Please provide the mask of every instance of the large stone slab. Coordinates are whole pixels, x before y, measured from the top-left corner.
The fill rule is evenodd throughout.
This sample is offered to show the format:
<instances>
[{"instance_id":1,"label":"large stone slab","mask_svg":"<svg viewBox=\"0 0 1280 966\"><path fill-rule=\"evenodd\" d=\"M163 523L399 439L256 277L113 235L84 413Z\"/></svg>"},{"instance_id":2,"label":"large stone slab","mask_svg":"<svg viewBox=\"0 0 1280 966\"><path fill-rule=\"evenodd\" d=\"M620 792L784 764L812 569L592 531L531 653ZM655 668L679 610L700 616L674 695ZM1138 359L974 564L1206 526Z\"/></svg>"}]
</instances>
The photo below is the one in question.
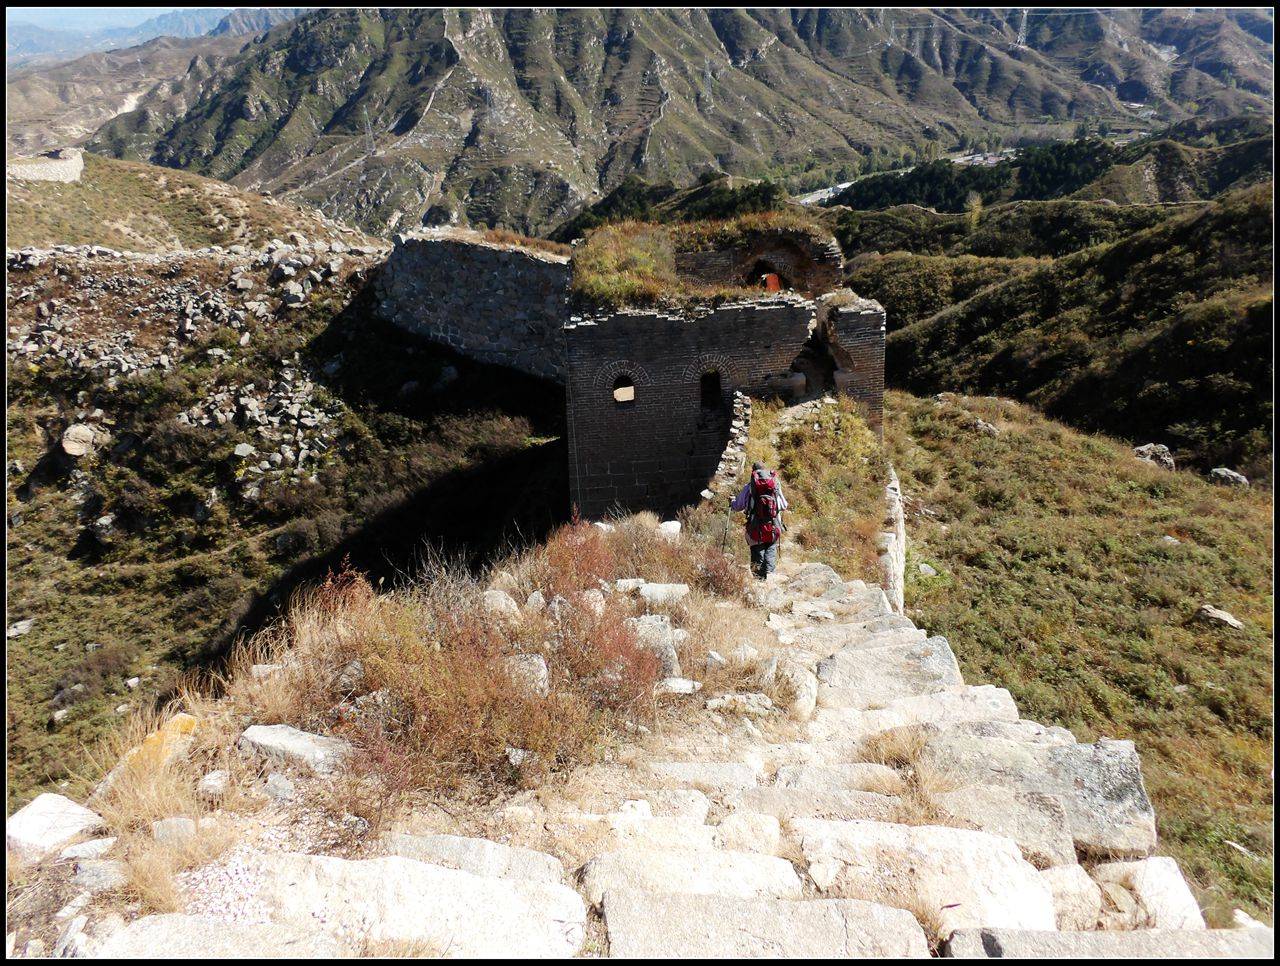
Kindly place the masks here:
<instances>
[{"instance_id":1,"label":"large stone slab","mask_svg":"<svg viewBox=\"0 0 1280 966\"><path fill-rule=\"evenodd\" d=\"M798 838L812 879L822 892L845 898L857 898L911 910L941 940L957 929L996 926L1008 928L1055 929L1054 896L1035 868L1024 860L1012 840L982 832L933 826L915 826L863 821L838 822L799 818L790 824Z\"/></svg>"},{"instance_id":2,"label":"large stone slab","mask_svg":"<svg viewBox=\"0 0 1280 966\"><path fill-rule=\"evenodd\" d=\"M564 870L559 858L530 849L506 845L485 839L444 834L420 835L393 833L384 836L383 843L388 854L435 864L485 877L561 884Z\"/></svg>"},{"instance_id":3,"label":"large stone slab","mask_svg":"<svg viewBox=\"0 0 1280 966\"><path fill-rule=\"evenodd\" d=\"M1207 927L1199 907L1175 860L1166 856L1155 856L1140 860L1098 864L1092 869L1092 876L1100 883L1118 884L1132 894L1137 903L1136 916L1131 928L1166 929L1203 929Z\"/></svg>"},{"instance_id":4,"label":"large stone slab","mask_svg":"<svg viewBox=\"0 0 1280 966\"><path fill-rule=\"evenodd\" d=\"M581 948L587 911L578 892L559 884L489 878L397 856L360 860L290 853L275 858L256 896L274 920L342 935L367 937L370 941L419 943L437 955L453 957L569 957Z\"/></svg>"},{"instance_id":5,"label":"large stone slab","mask_svg":"<svg viewBox=\"0 0 1280 966\"><path fill-rule=\"evenodd\" d=\"M696 851L624 850L603 853L590 860L582 869L582 889L591 903L598 906L605 893L616 890L637 890L653 893L684 893L743 897L800 898L803 891L802 883L791 863L776 857L733 851Z\"/></svg>"},{"instance_id":6,"label":"large stone slab","mask_svg":"<svg viewBox=\"0 0 1280 966\"><path fill-rule=\"evenodd\" d=\"M933 798L935 805L954 820L969 827L1014 840L1027 860L1039 868L1076 863L1074 843L1064 807L1058 798L1040 793L1016 791L1004 787L971 785L953 791L936 794Z\"/></svg>"},{"instance_id":7,"label":"large stone slab","mask_svg":"<svg viewBox=\"0 0 1280 966\"><path fill-rule=\"evenodd\" d=\"M612 958L927 958L929 953L925 934L907 911L854 900L812 900L802 901L698 895L658 895L633 891L610 891L602 899Z\"/></svg>"},{"instance_id":8,"label":"large stone slab","mask_svg":"<svg viewBox=\"0 0 1280 966\"><path fill-rule=\"evenodd\" d=\"M1064 806L1076 848L1106 858L1139 858L1151 853L1156 843L1154 812L1144 786L1138 757L1132 742L1102 739L1095 744L1041 744L966 735L948 729L930 738L925 751L926 760L964 783L1002 786L1017 791L1039 792L1057 797Z\"/></svg>"},{"instance_id":9,"label":"large stone slab","mask_svg":"<svg viewBox=\"0 0 1280 966\"><path fill-rule=\"evenodd\" d=\"M330 774L351 751L351 746L343 740L305 732L287 725L253 725L246 729L239 739L238 746L242 752L257 754L282 764L307 766L318 774Z\"/></svg>"},{"instance_id":10,"label":"large stone slab","mask_svg":"<svg viewBox=\"0 0 1280 966\"><path fill-rule=\"evenodd\" d=\"M944 951L945 955L956 958L1020 958L1197 959L1274 959L1274 935L1272 929L1146 930L1124 932L1104 931L1070 932L986 928L954 932Z\"/></svg>"},{"instance_id":11,"label":"large stone slab","mask_svg":"<svg viewBox=\"0 0 1280 966\"><path fill-rule=\"evenodd\" d=\"M309 928L277 924L234 923L208 917L178 914L149 915L136 919L89 947L90 957L106 959L210 959L335 958L352 951L332 937Z\"/></svg>"},{"instance_id":12,"label":"large stone slab","mask_svg":"<svg viewBox=\"0 0 1280 966\"><path fill-rule=\"evenodd\" d=\"M945 637L933 637L921 642L892 645L861 651L842 650L818 663L816 673L820 684L818 700L823 706L861 709L882 706L896 699L932 693L964 684L958 664Z\"/></svg>"},{"instance_id":13,"label":"large stone slab","mask_svg":"<svg viewBox=\"0 0 1280 966\"><path fill-rule=\"evenodd\" d=\"M33 863L60 849L79 836L101 827L103 820L97 813L63 796L45 792L9 817L6 824L6 843L8 851L21 864Z\"/></svg>"}]
</instances>

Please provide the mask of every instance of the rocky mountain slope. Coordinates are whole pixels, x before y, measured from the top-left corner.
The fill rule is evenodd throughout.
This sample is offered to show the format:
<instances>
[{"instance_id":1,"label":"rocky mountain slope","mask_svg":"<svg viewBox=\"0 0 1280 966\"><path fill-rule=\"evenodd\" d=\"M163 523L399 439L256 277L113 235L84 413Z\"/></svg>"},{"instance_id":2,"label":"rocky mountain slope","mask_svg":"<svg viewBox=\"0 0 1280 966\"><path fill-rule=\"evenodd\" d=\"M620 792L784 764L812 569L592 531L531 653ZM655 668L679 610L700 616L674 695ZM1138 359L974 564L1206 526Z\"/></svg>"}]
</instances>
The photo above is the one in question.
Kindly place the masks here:
<instances>
[{"instance_id":1,"label":"rocky mountain slope","mask_svg":"<svg viewBox=\"0 0 1280 966\"><path fill-rule=\"evenodd\" d=\"M241 49L245 38L227 35L213 38L178 39L163 37L126 50L92 53L55 66L31 66L8 71L6 79L6 153L28 155L83 142L106 122L145 103L162 102L178 110L210 75L215 65Z\"/></svg>"},{"instance_id":2,"label":"rocky mountain slope","mask_svg":"<svg viewBox=\"0 0 1280 966\"><path fill-rule=\"evenodd\" d=\"M242 627L252 627L288 596L294 585L346 556L391 577L431 546L476 555L515 532L533 538L564 514L564 453L552 441L563 414L560 396L538 383L493 374L373 324L366 275L381 260L381 249L293 234L256 249L244 245L139 255L97 246L11 251L9 264L8 413L9 662L16 676L9 694L10 805L53 783L77 780L77 749L116 729L120 714L166 695L184 669L208 667Z\"/></svg>"},{"instance_id":3,"label":"rocky mountain slope","mask_svg":"<svg viewBox=\"0 0 1280 966\"><path fill-rule=\"evenodd\" d=\"M1271 58L1257 15L1197 12L1186 15L1149 11L1034 11L1022 22L1018 11L483 11L338 10L315 12L287 25L218 68L215 82L178 85L175 105L153 104L109 122L93 139L99 149L323 203L334 214L378 231L452 218L539 234L618 185L630 172L686 184L707 169L752 176L775 175L820 185L901 157L904 148L921 156L988 136L1063 135L1082 117L1142 124L1141 110L1167 118L1269 110Z\"/></svg>"}]
</instances>

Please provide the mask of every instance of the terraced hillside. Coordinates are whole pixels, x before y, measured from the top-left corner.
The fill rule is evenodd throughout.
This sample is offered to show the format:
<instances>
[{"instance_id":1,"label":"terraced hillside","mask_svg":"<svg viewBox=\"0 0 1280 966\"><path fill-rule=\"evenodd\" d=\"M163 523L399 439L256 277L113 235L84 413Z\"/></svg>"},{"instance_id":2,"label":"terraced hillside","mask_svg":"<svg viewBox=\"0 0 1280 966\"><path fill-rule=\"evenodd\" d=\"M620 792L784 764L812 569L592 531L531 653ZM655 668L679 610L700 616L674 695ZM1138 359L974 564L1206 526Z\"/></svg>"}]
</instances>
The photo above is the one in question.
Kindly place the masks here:
<instances>
[{"instance_id":1,"label":"terraced hillside","mask_svg":"<svg viewBox=\"0 0 1280 966\"><path fill-rule=\"evenodd\" d=\"M1024 24L1017 11L675 10L485 11L329 10L283 25L199 81L176 84L171 101L117 117L93 138L96 149L300 197L376 231L456 218L538 234L555 226L635 173L686 185L706 170L786 178L789 187L820 186L969 144L1032 135L1063 137L1086 117L1144 128L1147 109L1166 119L1269 111L1271 61L1255 15L1196 12L1181 26L1161 11L1032 12Z\"/></svg>"}]
</instances>

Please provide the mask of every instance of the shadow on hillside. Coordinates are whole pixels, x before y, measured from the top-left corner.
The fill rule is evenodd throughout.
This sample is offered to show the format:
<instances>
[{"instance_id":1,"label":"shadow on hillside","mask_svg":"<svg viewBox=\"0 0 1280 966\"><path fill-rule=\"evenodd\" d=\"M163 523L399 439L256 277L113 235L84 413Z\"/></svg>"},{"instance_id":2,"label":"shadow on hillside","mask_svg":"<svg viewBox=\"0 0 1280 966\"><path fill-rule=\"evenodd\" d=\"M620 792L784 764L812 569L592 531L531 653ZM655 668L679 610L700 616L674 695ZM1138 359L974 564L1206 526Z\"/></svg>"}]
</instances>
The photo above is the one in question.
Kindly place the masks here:
<instances>
[{"instance_id":1,"label":"shadow on hillside","mask_svg":"<svg viewBox=\"0 0 1280 966\"><path fill-rule=\"evenodd\" d=\"M278 580L248 601L242 600L201 654L171 656L189 667L215 667L237 642L252 635L279 614L295 591L348 563L386 590L414 577L429 557L442 556L477 571L509 550L541 540L569 515L563 391L554 384L495 366L481 365L378 320L372 306L371 283L306 346L312 378L362 417L385 445L389 461L408 460L415 441L463 453L466 465L431 476L424 486L406 493L403 473L397 482L389 466L384 489L376 483L366 502L378 508L367 519L348 521L347 534L334 546L293 564ZM516 449L510 436L489 440L471 436L471 417L479 424L501 417L524 421L536 442ZM337 359L342 363L326 371L325 362ZM363 468L377 479L377 466Z\"/></svg>"}]
</instances>

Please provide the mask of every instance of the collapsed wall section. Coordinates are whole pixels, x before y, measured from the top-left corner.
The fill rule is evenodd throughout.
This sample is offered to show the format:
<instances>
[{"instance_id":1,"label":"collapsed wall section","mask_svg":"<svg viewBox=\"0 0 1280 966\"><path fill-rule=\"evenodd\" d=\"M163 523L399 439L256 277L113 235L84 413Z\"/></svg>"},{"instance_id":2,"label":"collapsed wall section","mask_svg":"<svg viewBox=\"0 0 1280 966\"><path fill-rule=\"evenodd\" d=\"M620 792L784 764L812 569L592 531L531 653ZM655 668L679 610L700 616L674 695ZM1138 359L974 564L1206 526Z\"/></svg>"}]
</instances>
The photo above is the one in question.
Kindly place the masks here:
<instances>
[{"instance_id":1,"label":"collapsed wall section","mask_svg":"<svg viewBox=\"0 0 1280 966\"><path fill-rule=\"evenodd\" d=\"M400 235L378 278L376 288L381 316L397 326L441 344L478 361L506 366L543 378L564 382L564 347L562 330L567 314L570 272L568 257L521 247L487 242L478 234L449 229Z\"/></svg>"},{"instance_id":2,"label":"collapsed wall section","mask_svg":"<svg viewBox=\"0 0 1280 966\"><path fill-rule=\"evenodd\" d=\"M834 377L837 391L850 396L862 404L869 425L881 436L883 429L883 414L886 318L884 308L876 301L857 297L846 289L818 299L818 332L838 365Z\"/></svg>"},{"instance_id":3,"label":"collapsed wall section","mask_svg":"<svg viewBox=\"0 0 1280 966\"><path fill-rule=\"evenodd\" d=\"M781 296L680 313L633 309L593 319L573 319L565 330L568 375L567 390L571 501L584 516L600 516L616 509L667 512L695 501L716 472L734 424L734 392L757 397L775 394L816 323L814 302L794 295Z\"/></svg>"}]
</instances>

